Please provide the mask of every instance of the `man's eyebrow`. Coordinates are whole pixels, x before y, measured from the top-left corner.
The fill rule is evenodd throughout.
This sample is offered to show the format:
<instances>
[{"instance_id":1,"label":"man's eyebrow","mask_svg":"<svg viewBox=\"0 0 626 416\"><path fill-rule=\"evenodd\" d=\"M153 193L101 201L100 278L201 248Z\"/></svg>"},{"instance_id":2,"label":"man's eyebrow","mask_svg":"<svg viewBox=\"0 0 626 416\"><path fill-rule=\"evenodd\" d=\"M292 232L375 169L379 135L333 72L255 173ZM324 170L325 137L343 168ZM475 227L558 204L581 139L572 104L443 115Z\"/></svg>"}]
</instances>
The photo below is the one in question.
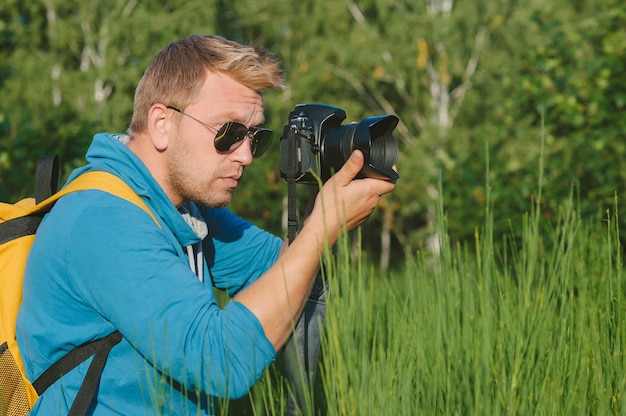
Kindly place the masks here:
<instances>
[{"instance_id":1,"label":"man's eyebrow","mask_svg":"<svg viewBox=\"0 0 626 416\"><path fill-rule=\"evenodd\" d=\"M248 125L246 120L246 122L245 122L240 119L237 114L231 111L226 112L217 114L214 118L217 120L222 120L220 121L215 122L215 124L226 123L226 122L235 121L245 125L248 127L251 127L260 126L266 123L266 121L265 117L263 117L263 121L261 123L253 125Z\"/></svg>"},{"instance_id":2,"label":"man's eyebrow","mask_svg":"<svg viewBox=\"0 0 626 416\"><path fill-rule=\"evenodd\" d=\"M231 112L226 112L228 113L222 113L223 118L224 117L227 117L228 119L224 121L235 121L237 120L237 116L235 113Z\"/></svg>"},{"instance_id":3,"label":"man's eyebrow","mask_svg":"<svg viewBox=\"0 0 626 416\"><path fill-rule=\"evenodd\" d=\"M223 122L221 123L232 121L236 121L237 117L235 113L231 112L220 112L209 115L206 117L215 120L219 120L214 122L214 123L218 123Z\"/></svg>"}]
</instances>

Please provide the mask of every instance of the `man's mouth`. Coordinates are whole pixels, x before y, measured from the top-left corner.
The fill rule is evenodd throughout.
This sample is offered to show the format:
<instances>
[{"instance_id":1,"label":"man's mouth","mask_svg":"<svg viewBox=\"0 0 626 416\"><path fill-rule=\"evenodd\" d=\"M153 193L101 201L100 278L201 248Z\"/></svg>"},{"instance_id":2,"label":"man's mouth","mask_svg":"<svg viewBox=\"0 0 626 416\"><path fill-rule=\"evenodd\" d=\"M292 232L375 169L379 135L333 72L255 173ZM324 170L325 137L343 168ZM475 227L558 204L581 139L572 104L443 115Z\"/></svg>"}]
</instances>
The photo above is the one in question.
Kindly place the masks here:
<instances>
[{"instance_id":1,"label":"man's mouth","mask_svg":"<svg viewBox=\"0 0 626 416\"><path fill-rule=\"evenodd\" d=\"M236 188L243 175L243 173L238 173L229 176L223 177L223 179L229 188Z\"/></svg>"}]
</instances>

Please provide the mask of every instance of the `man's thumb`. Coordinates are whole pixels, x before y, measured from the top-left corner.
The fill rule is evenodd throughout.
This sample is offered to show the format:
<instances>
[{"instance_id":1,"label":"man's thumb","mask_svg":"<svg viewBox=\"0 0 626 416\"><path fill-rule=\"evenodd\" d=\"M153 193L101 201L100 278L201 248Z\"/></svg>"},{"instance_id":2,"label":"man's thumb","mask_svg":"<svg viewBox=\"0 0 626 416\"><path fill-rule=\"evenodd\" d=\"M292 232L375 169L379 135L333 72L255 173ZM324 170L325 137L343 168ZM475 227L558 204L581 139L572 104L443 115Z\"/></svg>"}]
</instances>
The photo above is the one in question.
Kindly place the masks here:
<instances>
[{"instance_id":1,"label":"man's thumb","mask_svg":"<svg viewBox=\"0 0 626 416\"><path fill-rule=\"evenodd\" d=\"M355 178L357 174L361 171L364 163L364 158L363 153L359 150L354 150L348 159L343 166L340 171L343 178L348 182Z\"/></svg>"}]
</instances>

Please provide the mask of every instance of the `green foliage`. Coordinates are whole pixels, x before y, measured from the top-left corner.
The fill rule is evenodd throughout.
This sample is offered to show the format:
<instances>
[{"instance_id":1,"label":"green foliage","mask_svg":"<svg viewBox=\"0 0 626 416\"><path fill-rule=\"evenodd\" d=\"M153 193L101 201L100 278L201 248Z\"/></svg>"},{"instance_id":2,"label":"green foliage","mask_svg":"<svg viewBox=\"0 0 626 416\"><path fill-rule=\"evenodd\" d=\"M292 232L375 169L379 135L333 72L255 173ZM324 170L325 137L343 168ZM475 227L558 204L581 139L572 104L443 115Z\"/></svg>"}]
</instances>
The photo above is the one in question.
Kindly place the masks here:
<instances>
[{"instance_id":1,"label":"green foliage","mask_svg":"<svg viewBox=\"0 0 626 416\"><path fill-rule=\"evenodd\" d=\"M61 154L67 174L73 167L84 163L84 154L94 134L101 131L121 132L126 129L132 113L132 100L135 86L153 55L167 43L183 34L210 29L206 22L215 21L216 8L200 7L199 2L172 1L165 5L155 1L131 2L117 0L113 2L4 2L0 7L2 42L0 72L0 87L3 99L0 105L0 199L13 200L32 194L34 167L39 156L46 153Z\"/></svg>"},{"instance_id":2,"label":"green foliage","mask_svg":"<svg viewBox=\"0 0 626 416\"><path fill-rule=\"evenodd\" d=\"M623 64L626 57L626 8L622 7L600 8L596 13L579 21L575 27L545 14L535 14L534 19L544 38L544 43L527 54L520 100L523 108L532 109L545 114L545 123L550 133L548 147L547 179L550 184L576 184L580 190L581 210L587 215L597 212L598 206L610 206L615 192L625 201L621 192L626 176L623 160L626 156L626 146L624 142L626 123L623 114L626 103L626 69ZM568 190L560 187L552 197L557 202Z\"/></svg>"},{"instance_id":3,"label":"green foliage","mask_svg":"<svg viewBox=\"0 0 626 416\"><path fill-rule=\"evenodd\" d=\"M541 174L548 191L543 196L544 216L553 216L562 202L574 191L583 215L593 215L610 205L616 192L622 201L624 138L623 102L625 73L622 65L625 51L624 6L609 0L594 4L578 3L576 9L554 2L510 13L507 24L500 27L491 39L492 48L483 61L482 71L476 74L473 86L459 115L457 125L451 133L458 144L449 143L449 161L442 164L442 175L451 235L458 240L469 241L485 207L484 186L487 165L491 187L499 190L492 195L500 208L494 225L497 236L506 233L511 223L523 213L528 202L537 197L533 194ZM545 153L542 170L539 162L541 150Z\"/></svg>"},{"instance_id":4,"label":"green foliage","mask_svg":"<svg viewBox=\"0 0 626 416\"><path fill-rule=\"evenodd\" d=\"M507 233L513 221L523 215L537 185L541 145L545 146L544 180L551 190L544 195L544 215L551 216L574 188L584 215L592 215L610 203L616 191L621 198L624 123L623 110L626 100L624 63L624 7L616 0L570 2L533 0L522 4L512 0L461 2L391 0L270 2L181 1L103 2L49 1L29 3L7 0L0 7L0 200L15 200L32 193L35 160L43 153L60 153L67 172L80 163L94 133L101 131L124 132L131 117L134 88L148 62L167 42L191 33L217 33L239 41L261 43L285 62L287 89L265 94L267 125L276 131L275 142L267 155L250 167L232 203L233 210L278 234L282 234L286 186L279 173L278 141L289 112L297 103L323 102L346 109L349 123L374 114L394 113L402 120L395 133L401 145L397 190L387 196L364 228L362 246L372 254L382 251L381 230L392 232L392 263L401 264L401 257L426 246L431 239L434 208L442 198L445 202L451 239L471 242L475 228L485 220L485 178L493 185L500 209L493 223L496 235Z\"/></svg>"}]
</instances>

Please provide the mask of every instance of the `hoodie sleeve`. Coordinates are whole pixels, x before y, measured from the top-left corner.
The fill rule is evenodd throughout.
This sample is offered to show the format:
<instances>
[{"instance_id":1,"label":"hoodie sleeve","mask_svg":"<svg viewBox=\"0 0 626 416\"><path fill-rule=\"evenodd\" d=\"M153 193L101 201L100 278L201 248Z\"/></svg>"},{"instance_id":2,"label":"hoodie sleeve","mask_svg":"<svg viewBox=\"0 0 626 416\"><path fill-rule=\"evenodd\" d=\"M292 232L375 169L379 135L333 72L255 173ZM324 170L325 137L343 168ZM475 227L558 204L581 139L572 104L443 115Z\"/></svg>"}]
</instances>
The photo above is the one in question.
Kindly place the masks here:
<instances>
[{"instance_id":1,"label":"hoodie sleeve","mask_svg":"<svg viewBox=\"0 0 626 416\"><path fill-rule=\"evenodd\" d=\"M107 198L106 202L99 201L84 209L73 226L71 235L72 243L64 256L71 274L68 280L72 291L100 316L116 327L156 373L165 374L192 391L198 389L215 396L226 397L241 397L260 378L264 370L275 358L274 348L267 339L257 318L241 304L232 301L222 310L218 305L211 288L202 284L190 270L184 254L172 243L165 230L160 230L149 217L138 208L118 198L96 191L89 191L94 199ZM241 259L239 251L247 247L236 241L219 241L218 252L233 244L234 259ZM236 227L248 240L247 227ZM230 271L240 270L240 266L230 265ZM229 268L220 267L220 277ZM225 262L224 255L219 255L220 263ZM257 275L261 268L249 275ZM261 251L257 245L252 251Z\"/></svg>"},{"instance_id":2,"label":"hoodie sleeve","mask_svg":"<svg viewBox=\"0 0 626 416\"><path fill-rule=\"evenodd\" d=\"M203 215L208 226L209 234L203 245L203 249L211 277L215 286L226 291L233 296L263 274L277 261L283 241L272 234L257 227L251 223L234 214L226 208L217 209L203 208Z\"/></svg>"}]
</instances>

